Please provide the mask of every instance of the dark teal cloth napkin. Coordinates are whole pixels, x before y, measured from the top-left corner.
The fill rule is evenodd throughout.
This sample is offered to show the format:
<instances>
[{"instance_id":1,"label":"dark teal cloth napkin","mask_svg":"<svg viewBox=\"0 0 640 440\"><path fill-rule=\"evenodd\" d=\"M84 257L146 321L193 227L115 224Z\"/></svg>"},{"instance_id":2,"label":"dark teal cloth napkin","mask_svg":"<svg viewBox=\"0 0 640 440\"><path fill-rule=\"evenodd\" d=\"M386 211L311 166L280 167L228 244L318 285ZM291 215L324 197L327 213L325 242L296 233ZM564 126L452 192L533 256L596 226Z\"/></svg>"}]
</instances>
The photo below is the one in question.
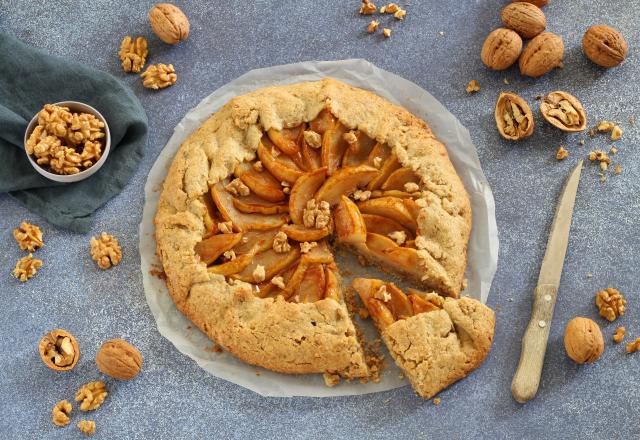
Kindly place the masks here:
<instances>
[{"instance_id":1,"label":"dark teal cloth napkin","mask_svg":"<svg viewBox=\"0 0 640 440\"><path fill-rule=\"evenodd\" d=\"M93 213L124 188L142 158L146 142L148 123L147 117L139 101L127 87L110 74L64 59L51 56L38 49L28 46L12 36L0 33L0 193L8 193L32 211L44 217L52 224L77 232L88 232L91 226ZM79 101L90 105L98 110L108 122L111 136L111 152L100 170L85 180L76 183L62 184L50 181L39 174L32 168L23 149L23 136L29 121L45 104L68 100Z\"/></svg>"}]
</instances>

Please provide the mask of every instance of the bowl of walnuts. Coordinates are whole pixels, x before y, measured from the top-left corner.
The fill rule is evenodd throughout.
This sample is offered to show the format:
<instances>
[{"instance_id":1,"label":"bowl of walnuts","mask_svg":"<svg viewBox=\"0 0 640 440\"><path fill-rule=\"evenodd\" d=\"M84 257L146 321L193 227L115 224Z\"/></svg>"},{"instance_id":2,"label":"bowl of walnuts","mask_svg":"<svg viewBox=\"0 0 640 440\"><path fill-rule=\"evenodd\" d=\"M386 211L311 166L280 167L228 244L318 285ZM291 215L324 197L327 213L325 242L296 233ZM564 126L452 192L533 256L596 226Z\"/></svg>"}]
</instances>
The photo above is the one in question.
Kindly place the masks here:
<instances>
[{"instance_id":1,"label":"bowl of walnuts","mask_svg":"<svg viewBox=\"0 0 640 440\"><path fill-rule=\"evenodd\" d=\"M86 104L75 101L65 101L46 105L32 118L25 131L24 142L25 152L31 164L38 173L53 181L65 183L76 182L87 178L99 170L104 163L110 151L110 134L108 125L104 117L94 108Z\"/></svg>"}]
</instances>

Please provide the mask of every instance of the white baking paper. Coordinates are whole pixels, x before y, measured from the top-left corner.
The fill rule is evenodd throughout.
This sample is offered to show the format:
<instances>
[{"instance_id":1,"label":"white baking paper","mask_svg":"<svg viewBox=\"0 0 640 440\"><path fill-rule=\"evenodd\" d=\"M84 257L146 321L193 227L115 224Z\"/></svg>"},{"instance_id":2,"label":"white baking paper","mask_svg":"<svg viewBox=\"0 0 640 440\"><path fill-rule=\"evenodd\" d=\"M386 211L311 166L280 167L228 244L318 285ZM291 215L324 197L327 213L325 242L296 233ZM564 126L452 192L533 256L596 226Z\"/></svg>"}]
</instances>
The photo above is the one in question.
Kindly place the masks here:
<instances>
[{"instance_id":1,"label":"white baking paper","mask_svg":"<svg viewBox=\"0 0 640 440\"><path fill-rule=\"evenodd\" d=\"M176 309L162 280L150 274L162 266L156 255L153 221L162 183L173 157L183 141L213 113L233 97L267 86L317 80L329 76L374 92L392 102L399 104L427 122L437 136L446 146L452 161L470 196L473 213L473 227L468 250L467 289L462 293L485 302L496 270L498 254L498 239L493 196L467 129L430 94L415 84L361 59L338 61L306 62L253 70L220 88L207 97L188 113L176 127L172 136L158 157L148 176L145 188L145 202L140 231L141 268L146 298L161 334L174 344L177 349L195 361L208 373L249 389L264 396L290 397L295 396L312 396L317 397L353 395L383 391L407 385L399 376L399 371L385 350L386 368L379 383L360 384L357 380L330 388L325 385L321 375L286 375L272 372L240 362L228 353L217 353L212 350L212 342ZM368 320L361 324L366 335L376 335ZM371 275L371 267L366 270Z\"/></svg>"}]
</instances>

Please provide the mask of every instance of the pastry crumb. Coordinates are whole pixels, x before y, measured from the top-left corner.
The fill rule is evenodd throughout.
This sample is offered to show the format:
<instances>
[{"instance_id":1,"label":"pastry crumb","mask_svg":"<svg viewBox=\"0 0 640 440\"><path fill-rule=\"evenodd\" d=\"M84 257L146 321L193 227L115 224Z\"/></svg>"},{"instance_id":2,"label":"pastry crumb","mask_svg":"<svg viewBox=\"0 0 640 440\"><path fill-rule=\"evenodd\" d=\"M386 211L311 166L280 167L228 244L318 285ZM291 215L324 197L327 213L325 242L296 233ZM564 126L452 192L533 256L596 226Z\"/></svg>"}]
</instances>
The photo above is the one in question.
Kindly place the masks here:
<instances>
[{"instance_id":1,"label":"pastry crumb","mask_svg":"<svg viewBox=\"0 0 640 440\"><path fill-rule=\"evenodd\" d=\"M405 191L411 193L419 191L419 187L417 183L413 182L408 182L404 184L404 187Z\"/></svg>"},{"instance_id":2,"label":"pastry crumb","mask_svg":"<svg viewBox=\"0 0 640 440\"><path fill-rule=\"evenodd\" d=\"M479 92L481 88L480 87L479 83L474 79L473 79L467 84L466 88L466 92L468 93L472 93Z\"/></svg>"},{"instance_id":3,"label":"pastry crumb","mask_svg":"<svg viewBox=\"0 0 640 440\"><path fill-rule=\"evenodd\" d=\"M390 38L392 33L391 29L387 28L384 28L383 30L383 34L385 38Z\"/></svg>"},{"instance_id":4,"label":"pastry crumb","mask_svg":"<svg viewBox=\"0 0 640 440\"><path fill-rule=\"evenodd\" d=\"M226 221L228 222L222 222L218 223L218 228L221 232L225 234L229 234L233 233L233 225L231 221Z\"/></svg>"},{"instance_id":5,"label":"pastry crumb","mask_svg":"<svg viewBox=\"0 0 640 440\"><path fill-rule=\"evenodd\" d=\"M331 387L333 387L339 384L340 384L341 380L340 376L338 374L330 373L324 373L323 376L324 381L326 386Z\"/></svg>"},{"instance_id":6,"label":"pastry crumb","mask_svg":"<svg viewBox=\"0 0 640 440\"><path fill-rule=\"evenodd\" d=\"M433 404L437 406L441 404L441 398L437 397L432 400Z\"/></svg>"},{"instance_id":7,"label":"pastry crumb","mask_svg":"<svg viewBox=\"0 0 640 440\"><path fill-rule=\"evenodd\" d=\"M262 172L264 169L264 167L261 161L257 161L253 163L253 169L258 172Z\"/></svg>"}]
</instances>

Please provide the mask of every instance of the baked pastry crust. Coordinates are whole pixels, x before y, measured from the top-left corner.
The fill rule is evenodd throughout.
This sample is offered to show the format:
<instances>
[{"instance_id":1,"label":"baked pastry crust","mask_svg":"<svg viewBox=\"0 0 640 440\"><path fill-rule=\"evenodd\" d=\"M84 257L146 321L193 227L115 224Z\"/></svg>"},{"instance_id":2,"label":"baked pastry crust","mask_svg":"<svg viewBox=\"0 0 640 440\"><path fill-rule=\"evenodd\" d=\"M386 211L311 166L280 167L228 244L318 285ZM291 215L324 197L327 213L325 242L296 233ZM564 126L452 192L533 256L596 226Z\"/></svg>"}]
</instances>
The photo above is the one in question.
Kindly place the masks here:
<instances>
[{"instance_id":1,"label":"baked pastry crust","mask_svg":"<svg viewBox=\"0 0 640 440\"><path fill-rule=\"evenodd\" d=\"M419 254L424 270L423 286L453 297L459 296L466 264L466 250L471 227L471 211L468 196L448 157L446 150L424 122L407 111L369 92L332 79L266 88L232 99L186 140L176 154L165 181L155 217L157 249L166 274L169 291L178 309L212 339L245 362L286 373L333 373L348 378L367 376L365 358L345 304L331 299L301 304L270 298L257 298L251 291L252 285L239 281L227 282L223 276L210 273L194 251L195 245L202 240L205 230L203 215L207 208L200 198L213 185L231 175L238 163L254 159L262 134L270 129L279 130L313 120L325 107L349 129L358 129L377 142L389 145L402 165L411 169L420 177L423 201L417 221L424 238L424 245Z\"/></svg>"}]
</instances>

